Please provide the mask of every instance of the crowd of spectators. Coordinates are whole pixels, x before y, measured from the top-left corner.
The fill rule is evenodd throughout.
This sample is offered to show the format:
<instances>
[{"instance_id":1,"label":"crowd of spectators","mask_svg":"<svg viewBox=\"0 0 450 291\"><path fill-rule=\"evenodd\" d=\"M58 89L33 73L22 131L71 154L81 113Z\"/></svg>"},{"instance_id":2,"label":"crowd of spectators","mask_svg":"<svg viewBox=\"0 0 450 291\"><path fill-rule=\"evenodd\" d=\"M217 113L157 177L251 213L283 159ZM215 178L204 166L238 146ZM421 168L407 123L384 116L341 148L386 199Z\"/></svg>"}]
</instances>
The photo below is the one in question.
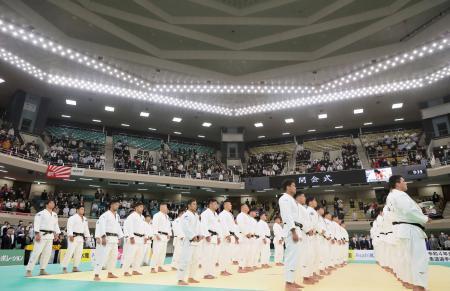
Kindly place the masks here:
<instances>
[{"instance_id":1,"label":"crowd of spectators","mask_svg":"<svg viewBox=\"0 0 450 291\"><path fill-rule=\"evenodd\" d=\"M56 165L64 165L82 167L87 167L97 169L104 169L106 158L104 152L104 147L96 141L92 142L83 140L78 140L67 135L62 135L61 137L51 136L51 139L48 151L44 155L44 160L48 163Z\"/></svg>"},{"instance_id":2,"label":"crowd of spectators","mask_svg":"<svg viewBox=\"0 0 450 291\"><path fill-rule=\"evenodd\" d=\"M275 152L273 153L266 153L252 154L248 156L247 162L246 175L250 177L272 176L279 175L283 174L290 155L286 152Z\"/></svg>"},{"instance_id":3,"label":"crowd of spectators","mask_svg":"<svg viewBox=\"0 0 450 291\"><path fill-rule=\"evenodd\" d=\"M0 190L0 210L5 211L13 212L30 213L31 211L31 202L27 199L28 197L27 193L23 190L21 188L15 189L7 186L5 183Z\"/></svg>"},{"instance_id":4,"label":"crowd of spectators","mask_svg":"<svg viewBox=\"0 0 450 291\"><path fill-rule=\"evenodd\" d=\"M357 153L357 149L355 145L351 144L343 144L341 150L341 156L335 159L334 160L330 159L330 152L323 152L323 159L317 159L311 160L311 151L304 149L298 151L296 157L296 171L302 173L329 172L346 170L361 169L362 165Z\"/></svg>"},{"instance_id":5,"label":"crowd of spectators","mask_svg":"<svg viewBox=\"0 0 450 291\"><path fill-rule=\"evenodd\" d=\"M39 210L43 209L45 202L49 199L54 199L56 206L54 210L58 215L66 218L69 217L75 213L77 205L84 206L85 200L84 196L79 193L70 193L59 191L56 193L50 192L49 194L45 189L41 194L40 199Z\"/></svg>"},{"instance_id":6,"label":"crowd of spectators","mask_svg":"<svg viewBox=\"0 0 450 291\"><path fill-rule=\"evenodd\" d=\"M372 241L370 235L359 234L355 234L350 238L349 245L349 249L352 250L373 250L373 246Z\"/></svg>"},{"instance_id":7,"label":"crowd of spectators","mask_svg":"<svg viewBox=\"0 0 450 291\"><path fill-rule=\"evenodd\" d=\"M114 148L114 168L117 170L125 170L146 171L146 172L150 171L155 172L158 170L156 166L153 161L153 157L150 155L149 151L145 151L139 150L136 155L131 156L128 143L124 141L120 140L115 143Z\"/></svg>"},{"instance_id":8,"label":"crowd of spectators","mask_svg":"<svg viewBox=\"0 0 450 291\"><path fill-rule=\"evenodd\" d=\"M428 239L426 239L426 245L428 250L450 250L450 244L449 235L444 233L445 232L442 232L438 235L431 233Z\"/></svg>"},{"instance_id":9,"label":"crowd of spectators","mask_svg":"<svg viewBox=\"0 0 450 291\"><path fill-rule=\"evenodd\" d=\"M372 168L393 167L403 165L422 164L427 167L428 161L426 157L426 152L425 148L418 145L419 139L419 135L416 133L411 134L407 133L399 133L391 136L390 135L386 135L376 141L368 142L363 136L362 140L370 160Z\"/></svg>"}]
</instances>

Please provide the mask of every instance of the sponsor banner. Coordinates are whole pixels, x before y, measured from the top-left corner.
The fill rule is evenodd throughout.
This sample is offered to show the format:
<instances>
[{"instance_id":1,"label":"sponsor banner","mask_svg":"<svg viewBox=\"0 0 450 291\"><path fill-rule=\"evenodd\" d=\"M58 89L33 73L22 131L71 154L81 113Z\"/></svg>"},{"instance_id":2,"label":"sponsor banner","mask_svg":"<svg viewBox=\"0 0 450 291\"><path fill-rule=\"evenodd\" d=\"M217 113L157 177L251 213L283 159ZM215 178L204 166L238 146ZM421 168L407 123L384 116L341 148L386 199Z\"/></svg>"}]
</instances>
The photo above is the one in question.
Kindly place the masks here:
<instances>
[{"instance_id":1,"label":"sponsor banner","mask_svg":"<svg viewBox=\"0 0 450 291\"><path fill-rule=\"evenodd\" d=\"M33 250L33 246L35 245L31 244L30 245L26 245L25 248L25 250L31 251ZM52 245L52 250L58 250L60 249L60 245Z\"/></svg>"},{"instance_id":2,"label":"sponsor banner","mask_svg":"<svg viewBox=\"0 0 450 291\"><path fill-rule=\"evenodd\" d=\"M295 179L297 187L314 186L327 186L337 184L355 184L366 183L366 175L365 170L351 170L347 171L325 172L293 175L281 176L269 176L270 184L270 188L280 188L283 180L288 179Z\"/></svg>"},{"instance_id":3,"label":"sponsor banner","mask_svg":"<svg viewBox=\"0 0 450 291\"><path fill-rule=\"evenodd\" d=\"M422 179L427 177L427 172L426 167L427 166L419 164L421 165L415 165L401 166L392 168L393 174L396 175L401 175L407 179L409 180Z\"/></svg>"},{"instance_id":4,"label":"sponsor banner","mask_svg":"<svg viewBox=\"0 0 450 291\"><path fill-rule=\"evenodd\" d=\"M71 167L63 166L48 165L46 175L47 178L56 179L65 179L70 178L71 172Z\"/></svg>"},{"instance_id":5,"label":"sponsor banner","mask_svg":"<svg viewBox=\"0 0 450 291\"><path fill-rule=\"evenodd\" d=\"M438 250L440 251L435 250L437 251L428 251L430 260L430 262L444 262L449 263L450 261L450 251L446 251Z\"/></svg>"},{"instance_id":6,"label":"sponsor banner","mask_svg":"<svg viewBox=\"0 0 450 291\"><path fill-rule=\"evenodd\" d=\"M373 250L349 250L349 254L348 259L350 261L375 261L374 252Z\"/></svg>"},{"instance_id":7,"label":"sponsor banner","mask_svg":"<svg viewBox=\"0 0 450 291\"><path fill-rule=\"evenodd\" d=\"M4 249L0 250L0 266L17 265L24 265L24 257L25 253L24 250L20 249L15 250L17 249L9 250Z\"/></svg>"},{"instance_id":8,"label":"sponsor banner","mask_svg":"<svg viewBox=\"0 0 450 291\"><path fill-rule=\"evenodd\" d=\"M82 254L81 262L91 262L91 253L93 253L91 249L83 249ZM62 262L67 252L67 249L61 249L59 252L59 262ZM69 261L72 263L73 263L73 258Z\"/></svg>"},{"instance_id":9,"label":"sponsor banner","mask_svg":"<svg viewBox=\"0 0 450 291\"><path fill-rule=\"evenodd\" d=\"M71 168L71 175L76 176L84 176L85 174L85 169L83 168Z\"/></svg>"}]
</instances>

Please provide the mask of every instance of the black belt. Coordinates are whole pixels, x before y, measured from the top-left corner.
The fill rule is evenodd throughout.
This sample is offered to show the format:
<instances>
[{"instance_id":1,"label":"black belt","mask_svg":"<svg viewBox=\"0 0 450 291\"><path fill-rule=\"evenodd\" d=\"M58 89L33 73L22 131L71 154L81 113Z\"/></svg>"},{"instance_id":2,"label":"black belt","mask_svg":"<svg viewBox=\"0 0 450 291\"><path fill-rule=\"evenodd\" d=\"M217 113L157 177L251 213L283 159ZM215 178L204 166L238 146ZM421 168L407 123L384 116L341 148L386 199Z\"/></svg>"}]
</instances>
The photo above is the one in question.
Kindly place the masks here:
<instances>
[{"instance_id":1,"label":"black belt","mask_svg":"<svg viewBox=\"0 0 450 291\"><path fill-rule=\"evenodd\" d=\"M230 231L229 233L231 233L229 234L235 236L235 233Z\"/></svg>"},{"instance_id":2,"label":"black belt","mask_svg":"<svg viewBox=\"0 0 450 291\"><path fill-rule=\"evenodd\" d=\"M384 234L386 235L394 233L391 231L386 233Z\"/></svg>"},{"instance_id":3,"label":"black belt","mask_svg":"<svg viewBox=\"0 0 450 291\"><path fill-rule=\"evenodd\" d=\"M266 236L266 238L270 239L271 237L270 236Z\"/></svg>"},{"instance_id":4,"label":"black belt","mask_svg":"<svg viewBox=\"0 0 450 291\"><path fill-rule=\"evenodd\" d=\"M79 236L84 237L84 234L82 233L73 232L73 235L74 237Z\"/></svg>"},{"instance_id":5,"label":"black belt","mask_svg":"<svg viewBox=\"0 0 450 291\"><path fill-rule=\"evenodd\" d=\"M295 222L294 221L295 226L300 227L298 228L303 229L303 225L301 223Z\"/></svg>"},{"instance_id":6,"label":"black belt","mask_svg":"<svg viewBox=\"0 0 450 291\"><path fill-rule=\"evenodd\" d=\"M106 234L105 232L106 236L118 237L118 234L116 233L112 233L106 232Z\"/></svg>"},{"instance_id":7,"label":"black belt","mask_svg":"<svg viewBox=\"0 0 450 291\"><path fill-rule=\"evenodd\" d=\"M210 230L207 231L213 236L217 236L219 234L217 232Z\"/></svg>"},{"instance_id":8,"label":"black belt","mask_svg":"<svg viewBox=\"0 0 450 291\"><path fill-rule=\"evenodd\" d=\"M407 224L415 226L420 228L425 231L425 227L417 223L401 222L395 222L391 223L394 225L403 224Z\"/></svg>"},{"instance_id":9,"label":"black belt","mask_svg":"<svg viewBox=\"0 0 450 291\"><path fill-rule=\"evenodd\" d=\"M170 235L166 232L164 232L158 231L159 234L162 234L167 236Z\"/></svg>"},{"instance_id":10,"label":"black belt","mask_svg":"<svg viewBox=\"0 0 450 291\"><path fill-rule=\"evenodd\" d=\"M144 234L134 233L135 236L139 237L143 237L146 235Z\"/></svg>"},{"instance_id":11,"label":"black belt","mask_svg":"<svg viewBox=\"0 0 450 291\"><path fill-rule=\"evenodd\" d=\"M253 237L257 238L261 237L258 235L253 235Z\"/></svg>"},{"instance_id":12,"label":"black belt","mask_svg":"<svg viewBox=\"0 0 450 291\"><path fill-rule=\"evenodd\" d=\"M54 231L45 230L41 230L38 232L45 234L43 235L48 234L54 233L52 232Z\"/></svg>"}]
</instances>

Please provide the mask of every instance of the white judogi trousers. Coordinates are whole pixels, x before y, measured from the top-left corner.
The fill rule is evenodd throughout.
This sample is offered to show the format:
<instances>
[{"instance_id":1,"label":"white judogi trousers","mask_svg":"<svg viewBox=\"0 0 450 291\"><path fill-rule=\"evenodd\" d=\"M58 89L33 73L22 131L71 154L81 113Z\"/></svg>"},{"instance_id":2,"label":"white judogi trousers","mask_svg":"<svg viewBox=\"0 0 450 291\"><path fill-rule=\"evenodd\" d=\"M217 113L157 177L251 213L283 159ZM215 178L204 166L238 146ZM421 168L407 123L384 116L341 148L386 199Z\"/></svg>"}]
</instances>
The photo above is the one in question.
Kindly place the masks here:
<instances>
[{"instance_id":1,"label":"white judogi trousers","mask_svg":"<svg viewBox=\"0 0 450 291\"><path fill-rule=\"evenodd\" d=\"M74 262L73 267L78 267L80 264L82 255L84 240L84 238L80 236L76 236L75 235L73 243L69 239L68 242L68 248L66 253L61 264L63 268L67 268L68 265L73 255L74 258Z\"/></svg>"},{"instance_id":2,"label":"white judogi trousers","mask_svg":"<svg viewBox=\"0 0 450 291\"><path fill-rule=\"evenodd\" d=\"M239 240L238 252L239 250L239 267L245 268L246 267L250 267L250 248L251 246L250 241L251 240L244 236Z\"/></svg>"},{"instance_id":3,"label":"white judogi trousers","mask_svg":"<svg viewBox=\"0 0 450 291\"><path fill-rule=\"evenodd\" d=\"M283 259L284 249L284 242L279 243L279 241L282 239L280 238L274 238L273 242L274 246L274 262L277 263L282 263Z\"/></svg>"},{"instance_id":4,"label":"white judogi trousers","mask_svg":"<svg viewBox=\"0 0 450 291\"><path fill-rule=\"evenodd\" d=\"M166 259L167 245L168 241L167 236L163 235L161 235L159 240L155 239L153 242L153 253L150 264L150 267L155 269L164 265L165 257Z\"/></svg>"},{"instance_id":5,"label":"white judogi trousers","mask_svg":"<svg viewBox=\"0 0 450 291\"><path fill-rule=\"evenodd\" d=\"M179 264L181 250L182 244L184 239L179 237L174 237L173 242L173 246L174 250L172 260L172 264L171 262L172 267L177 268L178 268Z\"/></svg>"},{"instance_id":6,"label":"white judogi trousers","mask_svg":"<svg viewBox=\"0 0 450 291\"><path fill-rule=\"evenodd\" d=\"M95 250L94 271L94 275L99 275L101 270L105 266L108 272L112 272L115 267L118 255L118 237L111 237L107 236L106 239L106 245L104 246L100 243L98 243Z\"/></svg>"},{"instance_id":7,"label":"white judogi trousers","mask_svg":"<svg viewBox=\"0 0 450 291\"><path fill-rule=\"evenodd\" d=\"M148 265L150 265L150 261L151 257L150 256L152 252L151 241L149 240L144 244L143 257L142 263Z\"/></svg>"},{"instance_id":8,"label":"white judogi trousers","mask_svg":"<svg viewBox=\"0 0 450 291\"><path fill-rule=\"evenodd\" d=\"M45 269L48 265L52 250L52 245L54 237L53 233L49 234L41 235L41 239L38 243L35 239L33 246L33 250L26 268L27 271L32 271L39 258L40 269Z\"/></svg>"},{"instance_id":9,"label":"white judogi trousers","mask_svg":"<svg viewBox=\"0 0 450 291\"><path fill-rule=\"evenodd\" d=\"M134 271L138 271L138 268L140 268L142 262L142 258L144 249L144 237L135 237L135 243L131 245L130 239L126 239L123 252L123 265L122 267L124 272L129 272L130 268Z\"/></svg>"},{"instance_id":10,"label":"white judogi trousers","mask_svg":"<svg viewBox=\"0 0 450 291\"><path fill-rule=\"evenodd\" d=\"M219 247L220 251L219 258L219 267L221 272L229 271L231 266L233 253L234 252L234 248L236 244L235 238L232 235L230 238L230 242L229 242L224 238L221 243Z\"/></svg>"},{"instance_id":11,"label":"white judogi trousers","mask_svg":"<svg viewBox=\"0 0 450 291\"><path fill-rule=\"evenodd\" d=\"M404 282L405 281L414 285L421 286L427 289L428 283L428 270L429 256L426 247L425 240L414 232L413 231L411 239L405 239L403 238L399 239L400 244L404 251L404 263L403 267L406 269Z\"/></svg>"},{"instance_id":12,"label":"white judogi trousers","mask_svg":"<svg viewBox=\"0 0 450 291\"><path fill-rule=\"evenodd\" d=\"M258 239L254 237L250 239L250 243L251 247L250 252L250 266L253 267L258 266L258 262L260 251L260 238L258 238Z\"/></svg>"},{"instance_id":13,"label":"white judogi trousers","mask_svg":"<svg viewBox=\"0 0 450 291\"><path fill-rule=\"evenodd\" d=\"M263 265L267 265L269 263L270 257L270 241L272 241L268 238L266 238L266 243L264 243L263 239L260 239L260 256L259 254L260 259L259 263Z\"/></svg>"},{"instance_id":14,"label":"white judogi trousers","mask_svg":"<svg viewBox=\"0 0 450 291\"><path fill-rule=\"evenodd\" d=\"M218 252L220 244L218 245L215 237L212 237L210 242L205 241L203 246L202 261L202 267L204 271L204 276L209 275L216 276L217 271L216 264L218 257Z\"/></svg>"},{"instance_id":15,"label":"white judogi trousers","mask_svg":"<svg viewBox=\"0 0 450 291\"><path fill-rule=\"evenodd\" d=\"M180 280L186 281L187 278L194 278L196 274L199 265L198 261L199 255L198 243L190 242L186 239L184 239L181 244L180 255L179 267L177 271L177 279Z\"/></svg>"},{"instance_id":16,"label":"white judogi trousers","mask_svg":"<svg viewBox=\"0 0 450 291\"><path fill-rule=\"evenodd\" d=\"M295 279L298 272L299 263L300 243L301 242L294 242L292 238L292 234L290 231L285 241L286 247L284 257L284 259L285 281L291 283L295 282Z\"/></svg>"}]
</instances>

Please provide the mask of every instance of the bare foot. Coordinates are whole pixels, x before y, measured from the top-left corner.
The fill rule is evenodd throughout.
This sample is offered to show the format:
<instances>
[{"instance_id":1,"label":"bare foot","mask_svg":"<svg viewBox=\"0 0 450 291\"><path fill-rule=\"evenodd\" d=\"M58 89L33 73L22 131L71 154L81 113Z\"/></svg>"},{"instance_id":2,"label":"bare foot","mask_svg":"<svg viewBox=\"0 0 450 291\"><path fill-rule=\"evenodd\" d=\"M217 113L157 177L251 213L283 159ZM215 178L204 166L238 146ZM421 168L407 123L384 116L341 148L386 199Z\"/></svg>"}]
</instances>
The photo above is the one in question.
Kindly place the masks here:
<instances>
[{"instance_id":1,"label":"bare foot","mask_svg":"<svg viewBox=\"0 0 450 291\"><path fill-rule=\"evenodd\" d=\"M220 274L220 275L225 276L229 276L232 274L226 271L222 271Z\"/></svg>"},{"instance_id":2,"label":"bare foot","mask_svg":"<svg viewBox=\"0 0 450 291\"><path fill-rule=\"evenodd\" d=\"M133 275L143 275L143 274L137 271L133 271L132 274Z\"/></svg>"},{"instance_id":3,"label":"bare foot","mask_svg":"<svg viewBox=\"0 0 450 291\"><path fill-rule=\"evenodd\" d=\"M216 278L212 275L206 275L202 278L207 279L214 279Z\"/></svg>"},{"instance_id":4,"label":"bare foot","mask_svg":"<svg viewBox=\"0 0 450 291\"><path fill-rule=\"evenodd\" d=\"M68 273L67 268L63 268L63 273L66 274Z\"/></svg>"},{"instance_id":5,"label":"bare foot","mask_svg":"<svg viewBox=\"0 0 450 291\"><path fill-rule=\"evenodd\" d=\"M153 267L151 270L151 273L157 273L157 272Z\"/></svg>"},{"instance_id":6,"label":"bare foot","mask_svg":"<svg viewBox=\"0 0 450 291\"><path fill-rule=\"evenodd\" d=\"M178 285L183 286L185 286L189 284L181 280L179 280L178 283Z\"/></svg>"},{"instance_id":7,"label":"bare foot","mask_svg":"<svg viewBox=\"0 0 450 291\"><path fill-rule=\"evenodd\" d=\"M132 276L129 272L125 272L124 275L125 276L127 277Z\"/></svg>"},{"instance_id":8,"label":"bare foot","mask_svg":"<svg viewBox=\"0 0 450 291\"><path fill-rule=\"evenodd\" d=\"M50 274L45 271L46 270L41 269L39 275L42 275L40 276L44 275L48 275Z\"/></svg>"},{"instance_id":9,"label":"bare foot","mask_svg":"<svg viewBox=\"0 0 450 291\"><path fill-rule=\"evenodd\" d=\"M200 282L192 278L189 278L188 281L190 283L198 283Z\"/></svg>"},{"instance_id":10,"label":"bare foot","mask_svg":"<svg viewBox=\"0 0 450 291\"><path fill-rule=\"evenodd\" d=\"M311 285L315 283L315 282L312 278L308 277L309 278L304 278L303 283L307 285Z\"/></svg>"},{"instance_id":11,"label":"bare foot","mask_svg":"<svg viewBox=\"0 0 450 291\"><path fill-rule=\"evenodd\" d=\"M114 279L119 277L117 276L112 273L108 273L107 279L108 278Z\"/></svg>"},{"instance_id":12,"label":"bare foot","mask_svg":"<svg viewBox=\"0 0 450 291\"><path fill-rule=\"evenodd\" d=\"M176 271L178 269L174 267L170 268L174 271Z\"/></svg>"},{"instance_id":13,"label":"bare foot","mask_svg":"<svg viewBox=\"0 0 450 291\"><path fill-rule=\"evenodd\" d=\"M30 271L26 271L25 277L32 277L32 272Z\"/></svg>"},{"instance_id":14,"label":"bare foot","mask_svg":"<svg viewBox=\"0 0 450 291\"><path fill-rule=\"evenodd\" d=\"M94 281L100 281L100 279L99 275L95 275L94 277Z\"/></svg>"},{"instance_id":15,"label":"bare foot","mask_svg":"<svg viewBox=\"0 0 450 291\"><path fill-rule=\"evenodd\" d=\"M241 268L239 268L238 271L238 273L247 273L247 271L245 269Z\"/></svg>"},{"instance_id":16,"label":"bare foot","mask_svg":"<svg viewBox=\"0 0 450 291\"><path fill-rule=\"evenodd\" d=\"M161 267L159 267L158 270L158 272L168 272L166 270Z\"/></svg>"},{"instance_id":17,"label":"bare foot","mask_svg":"<svg viewBox=\"0 0 450 291\"><path fill-rule=\"evenodd\" d=\"M296 287L295 286L293 283L290 283L286 282L285 286L285 290L288 291L297 291L300 289Z\"/></svg>"},{"instance_id":18,"label":"bare foot","mask_svg":"<svg viewBox=\"0 0 450 291\"><path fill-rule=\"evenodd\" d=\"M292 284L297 288L303 288L305 287L294 282Z\"/></svg>"},{"instance_id":19,"label":"bare foot","mask_svg":"<svg viewBox=\"0 0 450 291\"><path fill-rule=\"evenodd\" d=\"M77 267L73 267L72 272L81 272Z\"/></svg>"}]
</instances>

